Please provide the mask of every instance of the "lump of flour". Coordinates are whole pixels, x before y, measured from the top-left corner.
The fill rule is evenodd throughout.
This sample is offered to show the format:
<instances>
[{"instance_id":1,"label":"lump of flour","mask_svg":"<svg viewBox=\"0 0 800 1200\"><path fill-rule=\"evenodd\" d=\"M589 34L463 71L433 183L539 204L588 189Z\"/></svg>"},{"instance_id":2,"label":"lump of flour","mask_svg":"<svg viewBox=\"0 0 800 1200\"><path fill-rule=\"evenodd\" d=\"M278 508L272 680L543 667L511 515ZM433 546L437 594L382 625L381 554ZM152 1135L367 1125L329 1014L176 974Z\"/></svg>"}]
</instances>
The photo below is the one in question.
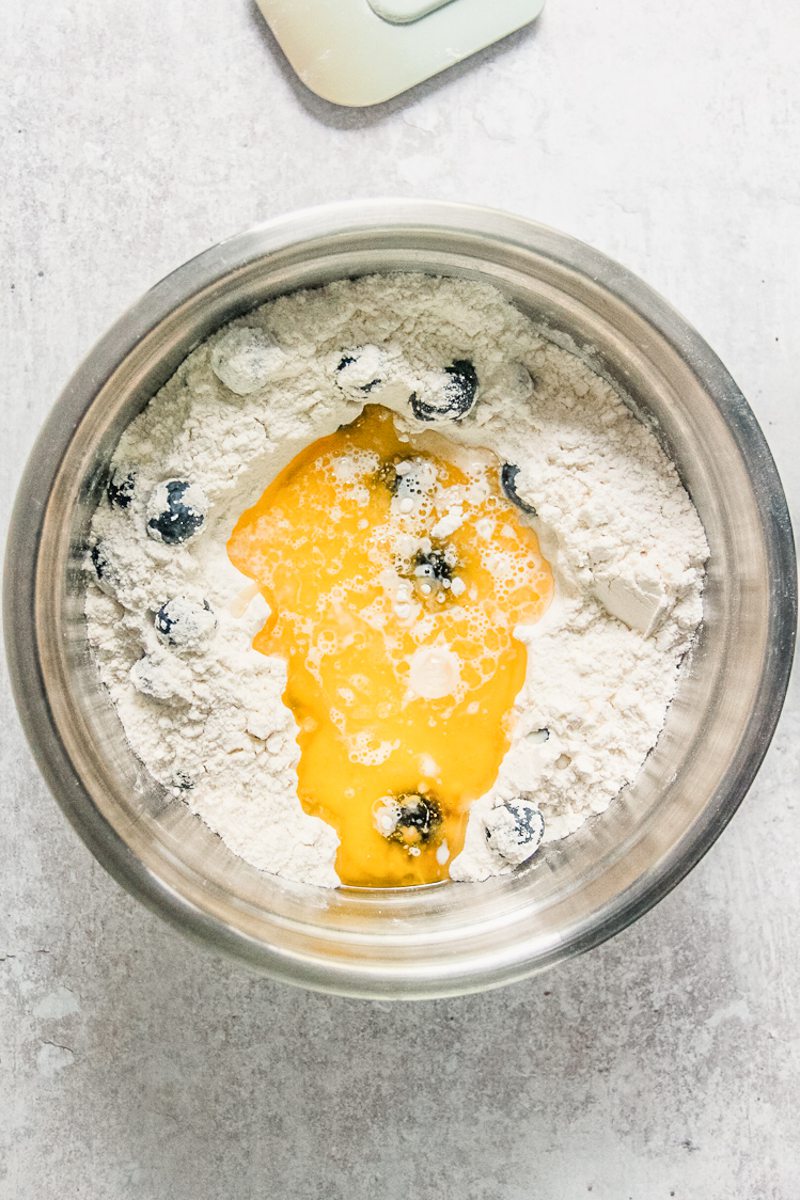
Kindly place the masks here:
<instances>
[{"instance_id":1,"label":"lump of flour","mask_svg":"<svg viewBox=\"0 0 800 1200\"><path fill-rule=\"evenodd\" d=\"M87 564L86 618L96 663L133 748L155 779L181 799L241 857L256 867L296 881L335 887L337 838L331 826L304 811L297 797L297 723L283 701L287 666L254 650L251 642L270 614L260 593L229 561L225 545L239 516L301 449L354 419L367 402L393 409L399 433L493 453L502 465L502 489L535 528L556 577L556 599L542 622L516 631L528 648L527 677L515 701L511 744L492 790L472 806L464 849L450 866L453 879L475 880L514 870L539 844L568 835L632 783L658 737L677 684L679 666L701 621L706 541L695 508L652 432L635 418L612 387L575 356L553 344L494 289L472 282L412 274L368 277L282 297L225 327L197 348L122 435L92 527ZM411 453L389 482L395 504L415 504L426 489L423 468ZM453 583L451 565L433 549L414 563L414 587L435 589ZM436 535L445 539L462 517L454 507Z\"/></svg>"},{"instance_id":2,"label":"lump of flour","mask_svg":"<svg viewBox=\"0 0 800 1200\"><path fill-rule=\"evenodd\" d=\"M230 391L239 396L249 395L259 390L279 371L284 359L283 352L273 337L263 328L242 326L235 326L216 341L210 358L211 368L219 381Z\"/></svg>"}]
</instances>

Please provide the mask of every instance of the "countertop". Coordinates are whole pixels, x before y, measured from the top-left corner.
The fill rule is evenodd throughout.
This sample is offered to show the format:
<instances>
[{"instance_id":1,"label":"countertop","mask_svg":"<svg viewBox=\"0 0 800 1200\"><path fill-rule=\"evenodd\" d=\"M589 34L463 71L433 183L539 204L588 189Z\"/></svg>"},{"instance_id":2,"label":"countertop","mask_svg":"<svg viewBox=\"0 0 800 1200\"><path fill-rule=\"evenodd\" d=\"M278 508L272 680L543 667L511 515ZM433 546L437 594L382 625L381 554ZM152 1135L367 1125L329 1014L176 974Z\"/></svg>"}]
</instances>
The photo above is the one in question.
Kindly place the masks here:
<instances>
[{"instance_id":1,"label":"countertop","mask_svg":"<svg viewBox=\"0 0 800 1200\"><path fill-rule=\"evenodd\" d=\"M396 1006L325 998L250 977L182 939L113 884L68 827L36 772L5 687L0 698L3 828L0 849L0 1200L244 1200L251 1197L406 1200L446 1195L463 1200L795 1200L800 1193L800 1072L797 842L800 711L796 682L777 735L751 795L708 856L682 885L635 926L594 952L535 980L476 998ZM796 513L800 496L800 426L798 422L800 209L800 29L794 0L613 0L552 0L539 24L397 100L366 112L333 108L298 85L250 0L4 1L0 9L0 284L3 514L38 426L76 363L114 318L156 279L212 242L275 213L335 198L402 195L477 201L535 217L589 241L642 275L695 323L734 374L767 433Z\"/></svg>"}]
</instances>

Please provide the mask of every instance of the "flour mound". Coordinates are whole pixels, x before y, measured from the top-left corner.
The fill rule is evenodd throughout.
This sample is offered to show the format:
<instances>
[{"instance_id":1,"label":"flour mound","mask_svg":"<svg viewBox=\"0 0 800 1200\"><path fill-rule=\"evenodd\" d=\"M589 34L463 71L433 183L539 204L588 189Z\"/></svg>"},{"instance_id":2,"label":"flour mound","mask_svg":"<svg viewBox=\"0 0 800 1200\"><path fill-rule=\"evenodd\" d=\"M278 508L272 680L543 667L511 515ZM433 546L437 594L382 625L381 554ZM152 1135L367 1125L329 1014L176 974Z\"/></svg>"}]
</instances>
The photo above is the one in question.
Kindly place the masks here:
<instances>
[{"instance_id":1,"label":"flour mound","mask_svg":"<svg viewBox=\"0 0 800 1200\"><path fill-rule=\"evenodd\" d=\"M286 665L253 650L251 641L269 615L265 601L227 559L226 542L237 519L299 450L357 416L366 402L393 408L400 432L447 437L451 447L490 451L511 468L514 492L537 532L556 579L556 600L540 624L516 631L528 647L527 677L513 708L512 742L492 791L473 805L464 849L451 865L452 879L477 880L515 869L485 835L499 806L530 796L545 819L545 842L568 835L633 782L662 729L682 661L700 624L707 543L696 510L652 432L637 420L614 389L576 356L555 345L495 289L463 280L397 274L341 282L281 298L231 323L196 348L124 433L113 456L108 494L95 512L87 564L86 627L97 665L133 748L156 780L180 797L242 858L260 869L297 881L335 887L337 837L332 827L304 812L297 797L297 725L283 702ZM408 480L397 503L425 498L410 458ZM454 509L437 535L445 538L460 520ZM187 491L166 494L164 481L183 481Z\"/></svg>"}]
</instances>

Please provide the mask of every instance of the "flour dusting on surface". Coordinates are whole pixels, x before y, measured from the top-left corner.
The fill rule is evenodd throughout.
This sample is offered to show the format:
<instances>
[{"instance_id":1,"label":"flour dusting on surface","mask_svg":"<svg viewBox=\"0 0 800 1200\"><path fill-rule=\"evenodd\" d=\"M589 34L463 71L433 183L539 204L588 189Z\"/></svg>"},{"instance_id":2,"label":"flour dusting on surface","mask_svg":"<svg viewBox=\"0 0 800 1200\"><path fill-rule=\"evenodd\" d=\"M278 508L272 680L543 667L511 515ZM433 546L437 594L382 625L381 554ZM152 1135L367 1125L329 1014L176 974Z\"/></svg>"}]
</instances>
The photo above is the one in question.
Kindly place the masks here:
<instances>
[{"instance_id":1,"label":"flour dusting on surface","mask_svg":"<svg viewBox=\"0 0 800 1200\"><path fill-rule=\"evenodd\" d=\"M695 509L654 435L634 417L611 386L574 355L552 343L494 289L467 281L397 274L343 282L281 298L228 325L195 350L123 435L114 455L108 488L93 520L86 608L90 645L132 747L158 781L178 795L239 855L256 867L294 880L335 887L337 835L325 822L304 812L297 797L297 723L282 701L286 664L253 650L251 642L269 614L257 587L230 564L225 545L240 514L301 449L356 417L367 402L392 408L400 432L447 440L450 459L485 449L516 469L503 478L535 529L556 577L556 598L542 622L517 632L528 647L527 677L515 703L511 743L492 791L472 806L464 850L450 866L453 879L476 880L514 869L499 851L497 806L527 796L545 818L544 841L562 838L605 807L635 777L658 737L677 684L679 666L700 623L707 544ZM410 687L430 697L451 686L456 664L444 655L414 664ZM455 505L439 519L436 536L447 538L463 517ZM420 483L409 475L393 502L414 504Z\"/></svg>"}]
</instances>

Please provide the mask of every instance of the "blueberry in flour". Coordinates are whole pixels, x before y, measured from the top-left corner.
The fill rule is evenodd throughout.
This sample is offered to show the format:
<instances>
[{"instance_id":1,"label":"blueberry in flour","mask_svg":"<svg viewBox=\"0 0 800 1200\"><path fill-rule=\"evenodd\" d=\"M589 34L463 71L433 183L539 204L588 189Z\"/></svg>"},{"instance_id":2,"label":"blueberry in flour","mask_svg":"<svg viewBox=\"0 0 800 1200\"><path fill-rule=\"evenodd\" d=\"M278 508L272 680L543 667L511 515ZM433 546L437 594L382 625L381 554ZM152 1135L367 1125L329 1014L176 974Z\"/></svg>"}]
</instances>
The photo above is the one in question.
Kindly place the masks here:
<instances>
[{"instance_id":1,"label":"blueberry in flour","mask_svg":"<svg viewBox=\"0 0 800 1200\"><path fill-rule=\"evenodd\" d=\"M181 544L197 534L204 524L208 508L208 501L204 491L198 484L177 480L170 480L158 484L152 492L147 509L147 532L151 538L169 545Z\"/></svg>"},{"instance_id":2,"label":"blueberry in flour","mask_svg":"<svg viewBox=\"0 0 800 1200\"><path fill-rule=\"evenodd\" d=\"M490 810L485 821L485 836L490 848L511 864L519 865L532 857L538 848L544 835L545 823L542 814L536 805L524 795L510 800Z\"/></svg>"},{"instance_id":3,"label":"blueberry in flour","mask_svg":"<svg viewBox=\"0 0 800 1200\"><path fill-rule=\"evenodd\" d=\"M514 464L506 463L502 465L501 478L501 484L506 497L517 507L522 511L530 515L536 515L536 508L522 500L516 490L516 480L519 474L520 468Z\"/></svg>"},{"instance_id":4,"label":"blueberry in flour","mask_svg":"<svg viewBox=\"0 0 800 1200\"><path fill-rule=\"evenodd\" d=\"M161 651L142 656L132 667L129 673L130 682L138 692L161 703L174 703L185 699L181 680L172 663Z\"/></svg>"},{"instance_id":5,"label":"blueberry in flour","mask_svg":"<svg viewBox=\"0 0 800 1200\"><path fill-rule=\"evenodd\" d=\"M211 636L217 627L217 619L207 601L199 602L183 596L179 596L166 602L157 612L154 623L157 635L164 644L174 648L190 650L200 648Z\"/></svg>"},{"instance_id":6,"label":"blueberry in flour","mask_svg":"<svg viewBox=\"0 0 800 1200\"><path fill-rule=\"evenodd\" d=\"M380 348L373 345L366 345L343 352L336 368L336 384L347 395L357 398L359 394L367 395L382 383L385 369L385 357Z\"/></svg>"},{"instance_id":7,"label":"blueberry in flour","mask_svg":"<svg viewBox=\"0 0 800 1200\"><path fill-rule=\"evenodd\" d=\"M123 509L128 508L134 495L136 475L133 471L123 472L117 468L112 471L106 486L106 495L111 506Z\"/></svg>"},{"instance_id":8,"label":"blueberry in flour","mask_svg":"<svg viewBox=\"0 0 800 1200\"><path fill-rule=\"evenodd\" d=\"M111 550L107 542L100 539L90 550L90 559L100 588L108 595L115 596L117 587L120 581L118 568Z\"/></svg>"},{"instance_id":9,"label":"blueberry in flour","mask_svg":"<svg viewBox=\"0 0 800 1200\"><path fill-rule=\"evenodd\" d=\"M239 326L225 332L211 349L210 362L212 371L228 390L239 396L249 395L264 387L283 365L285 354L274 338L263 329Z\"/></svg>"},{"instance_id":10,"label":"blueberry in flour","mask_svg":"<svg viewBox=\"0 0 800 1200\"><path fill-rule=\"evenodd\" d=\"M106 578L108 571L108 562L103 542L98 542L92 548L90 552L90 556L98 581L102 582Z\"/></svg>"},{"instance_id":11,"label":"blueberry in flour","mask_svg":"<svg viewBox=\"0 0 800 1200\"><path fill-rule=\"evenodd\" d=\"M409 401L413 414L419 421L458 421L468 414L474 403L479 385L478 376L472 361L459 359L444 369L442 380L423 395L417 392L411 394Z\"/></svg>"}]
</instances>

